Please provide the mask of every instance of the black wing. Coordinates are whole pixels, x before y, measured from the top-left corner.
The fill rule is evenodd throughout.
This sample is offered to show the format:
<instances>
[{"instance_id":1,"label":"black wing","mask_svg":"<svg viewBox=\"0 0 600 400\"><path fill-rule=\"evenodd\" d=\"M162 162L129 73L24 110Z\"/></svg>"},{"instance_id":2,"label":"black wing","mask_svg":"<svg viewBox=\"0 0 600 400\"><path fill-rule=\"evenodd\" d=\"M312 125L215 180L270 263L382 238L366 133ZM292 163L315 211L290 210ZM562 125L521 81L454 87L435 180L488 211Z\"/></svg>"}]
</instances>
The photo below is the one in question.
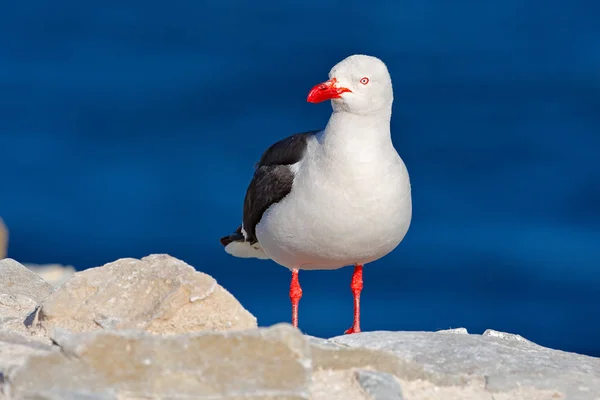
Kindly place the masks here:
<instances>
[{"instance_id":1,"label":"black wing","mask_svg":"<svg viewBox=\"0 0 600 400\"><path fill-rule=\"evenodd\" d=\"M260 221L265 211L272 205L282 200L291 191L294 178L294 174L289 166L301 160L305 153L309 138L321 130L316 130L303 133L294 134L273 144L264 152L259 161L255 166L255 172L246 193L243 210L243 226L246 234L246 238L242 235L242 225L231 235L221 238L221 244L225 246L234 241L247 241L253 244L257 242L256 233L256 226Z\"/></svg>"}]
</instances>

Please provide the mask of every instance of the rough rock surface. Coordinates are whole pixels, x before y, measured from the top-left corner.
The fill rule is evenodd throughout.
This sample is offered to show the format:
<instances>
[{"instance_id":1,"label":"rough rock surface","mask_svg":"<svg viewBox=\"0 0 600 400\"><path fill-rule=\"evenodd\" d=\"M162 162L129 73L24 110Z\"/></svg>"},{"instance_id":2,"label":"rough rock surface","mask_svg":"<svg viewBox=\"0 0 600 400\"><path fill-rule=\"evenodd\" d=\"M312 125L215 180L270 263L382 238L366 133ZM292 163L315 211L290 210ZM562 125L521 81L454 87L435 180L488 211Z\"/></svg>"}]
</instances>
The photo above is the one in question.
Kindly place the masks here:
<instances>
[{"instance_id":1,"label":"rough rock surface","mask_svg":"<svg viewBox=\"0 0 600 400\"><path fill-rule=\"evenodd\" d=\"M402 391L399 383L396 377L388 373L375 371L363 370L358 370L355 374L355 378L368 395L374 400L403 400Z\"/></svg>"},{"instance_id":2,"label":"rough rock surface","mask_svg":"<svg viewBox=\"0 0 600 400\"><path fill-rule=\"evenodd\" d=\"M598 399L599 359L547 349L513 335L489 331L485 335L453 334L446 332L370 332L324 340L303 335L287 324L279 324L272 327L237 331L205 332L162 336L140 331L99 331L73 334L59 329L54 332L55 349L25 343L23 353L32 353L22 367L13 366L6 377L5 392L14 400L30 398L43 399L114 399L127 400L153 398L227 400L232 399L391 400L395 399L414 400L436 399L453 400L523 400Z\"/></svg>"},{"instance_id":3,"label":"rough rock surface","mask_svg":"<svg viewBox=\"0 0 600 400\"><path fill-rule=\"evenodd\" d=\"M27 333L27 329L26 324L40 304L52 293L53 288L36 274L30 271L19 263L12 259L6 258L0 261L0 332L9 330L23 333Z\"/></svg>"},{"instance_id":4,"label":"rough rock surface","mask_svg":"<svg viewBox=\"0 0 600 400\"><path fill-rule=\"evenodd\" d=\"M47 298L50 293L54 290L49 284L36 274L32 272L16 261L9 258L0 260L0 293L10 295L19 295L28 297L37 303L39 303Z\"/></svg>"},{"instance_id":5,"label":"rough rock surface","mask_svg":"<svg viewBox=\"0 0 600 400\"><path fill-rule=\"evenodd\" d=\"M10 375L11 371L25 363L30 356L38 354L45 354L53 350L52 345L14 332L3 330L0 333L0 377ZM0 379L0 393L2 393L2 379Z\"/></svg>"},{"instance_id":6,"label":"rough rock surface","mask_svg":"<svg viewBox=\"0 0 600 400\"><path fill-rule=\"evenodd\" d=\"M74 332L80 332L104 329L140 329L159 334L173 334L206 330L220 331L252 328L257 326L256 318L241 306L238 301L209 275L199 272L182 261L167 255L151 255L140 260L128 258L118 260L108 264L76 273L44 302L39 314L40 324L49 334L54 327L64 328Z\"/></svg>"},{"instance_id":7,"label":"rough rock surface","mask_svg":"<svg viewBox=\"0 0 600 400\"><path fill-rule=\"evenodd\" d=\"M60 399L86 398L103 399L139 399L143 398L196 399L308 399L311 369L310 348L300 332L286 325L280 325L270 328L231 332L207 332L184 335L161 336L138 332L92 332L73 334L57 331L53 338L62 351L31 357L25 365L8 377L11 396L16 399L29 398Z\"/></svg>"},{"instance_id":8,"label":"rough rock surface","mask_svg":"<svg viewBox=\"0 0 600 400\"><path fill-rule=\"evenodd\" d=\"M137 400L155 398L175 399L248 400L337 400L418 400L433 399L456 400L600 400L600 359L543 348L518 335L488 330L482 335L471 335L463 328L432 332L369 332L324 339L308 336L286 324L256 329L256 319L211 277L170 256L153 255L140 260L122 259L104 266L76 273L57 290L13 259L0 260L0 400L42 399L81 400Z\"/></svg>"},{"instance_id":9,"label":"rough rock surface","mask_svg":"<svg viewBox=\"0 0 600 400\"><path fill-rule=\"evenodd\" d=\"M502 399L504 395L518 396L522 395L529 399L600 399L600 359L571 353L548 349L526 340L520 336L488 330L483 335L455 334L436 332L374 332L343 336L332 338L330 342L353 348L379 350L393 354L400 360L420 366L428 377L420 380L430 382L443 387L464 387L465 393L469 390L477 394L477 398ZM407 380L406 377L396 375L401 379Z\"/></svg>"},{"instance_id":10,"label":"rough rock surface","mask_svg":"<svg viewBox=\"0 0 600 400\"><path fill-rule=\"evenodd\" d=\"M5 375L23 363L30 355L46 353L51 349L50 341L34 331L30 331L27 325L41 302L52 293L52 287L35 274L14 260L10 259L2 259L0 263L0 398L2 400Z\"/></svg>"},{"instance_id":11,"label":"rough rock surface","mask_svg":"<svg viewBox=\"0 0 600 400\"><path fill-rule=\"evenodd\" d=\"M0 217L0 260L4 259L7 255L8 241L9 234L8 236L8 230L2 219Z\"/></svg>"}]
</instances>

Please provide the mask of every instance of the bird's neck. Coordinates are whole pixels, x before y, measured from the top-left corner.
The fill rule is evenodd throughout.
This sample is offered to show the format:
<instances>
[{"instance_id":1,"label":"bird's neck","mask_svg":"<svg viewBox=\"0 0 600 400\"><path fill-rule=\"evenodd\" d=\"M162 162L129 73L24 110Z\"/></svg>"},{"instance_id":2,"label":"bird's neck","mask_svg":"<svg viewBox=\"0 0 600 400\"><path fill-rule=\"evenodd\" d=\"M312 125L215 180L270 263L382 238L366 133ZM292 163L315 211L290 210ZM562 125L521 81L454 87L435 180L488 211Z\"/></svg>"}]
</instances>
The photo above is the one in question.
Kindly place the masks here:
<instances>
[{"instance_id":1,"label":"bird's neck","mask_svg":"<svg viewBox=\"0 0 600 400\"><path fill-rule=\"evenodd\" d=\"M391 110L384 110L378 113L366 115L361 115L340 111L334 111L332 114L322 137L322 146L325 151L337 153L341 152L347 149L354 152L358 150L365 151L373 150L378 151L388 148L392 145L390 128Z\"/></svg>"}]
</instances>

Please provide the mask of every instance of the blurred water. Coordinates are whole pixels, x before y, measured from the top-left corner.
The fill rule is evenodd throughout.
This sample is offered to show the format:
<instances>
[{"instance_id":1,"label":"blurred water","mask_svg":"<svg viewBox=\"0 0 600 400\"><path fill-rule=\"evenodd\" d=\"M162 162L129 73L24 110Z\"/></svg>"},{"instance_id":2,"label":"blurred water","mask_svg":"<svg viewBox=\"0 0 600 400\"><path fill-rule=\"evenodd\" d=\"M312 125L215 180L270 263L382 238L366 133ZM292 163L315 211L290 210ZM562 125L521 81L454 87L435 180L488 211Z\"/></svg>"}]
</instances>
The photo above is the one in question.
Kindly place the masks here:
<instances>
[{"instance_id":1,"label":"blurred water","mask_svg":"<svg viewBox=\"0 0 600 400\"><path fill-rule=\"evenodd\" d=\"M393 138L412 175L415 219L405 240L389 257L365 267L363 329L435 330L463 326L476 333L488 328L516 332L543 345L600 356L599 288L600 282L600 40L600 3L589 1L494 0L446 2L441 0L360 2L344 1L296 3L180 0L171 2L109 1L97 5L70 0L34 1L6 3L0 16L0 140L2 153L0 213L11 230L10 256L24 262L73 264L81 270L120 258L166 252L212 275L258 317L261 326L289 320L289 272L271 262L231 258L222 251L217 239L238 226L243 197L255 161L270 143L291 133L323 127L331 107L305 103L307 90L325 78L331 66L351 53L375 54L387 62L395 85ZM301 273L300 325L309 335L328 336L342 333L351 323L350 269Z\"/></svg>"}]
</instances>

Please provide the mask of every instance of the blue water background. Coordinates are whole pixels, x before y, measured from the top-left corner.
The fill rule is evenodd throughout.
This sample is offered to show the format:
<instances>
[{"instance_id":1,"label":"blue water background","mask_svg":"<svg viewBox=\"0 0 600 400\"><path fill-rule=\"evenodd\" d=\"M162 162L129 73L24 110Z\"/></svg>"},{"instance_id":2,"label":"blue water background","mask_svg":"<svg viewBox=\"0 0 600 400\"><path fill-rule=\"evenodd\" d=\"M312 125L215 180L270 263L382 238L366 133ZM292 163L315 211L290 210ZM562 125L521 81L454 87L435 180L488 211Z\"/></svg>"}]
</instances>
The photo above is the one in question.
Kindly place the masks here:
<instances>
[{"instance_id":1,"label":"blue water background","mask_svg":"<svg viewBox=\"0 0 600 400\"><path fill-rule=\"evenodd\" d=\"M329 104L306 104L307 90L325 78L331 66L352 53L376 54L388 64L394 84L393 140L411 172L415 217L405 241L390 256L366 267L362 309L364 330L436 330L463 326L477 334L488 328L517 333L546 346L600 356L600 3L596 1L516 0L324 1L115 1L33 0L3 3L0 14L0 215L11 229L9 256L23 262L71 264L82 270L124 257L140 257L153 253L169 253L212 275L258 317L260 326L289 320L289 271L269 261L234 259L223 252L217 238L238 227L242 201L255 162L269 144L292 133L323 127L330 113ZM304 296L300 305L300 321L303 331L320 337L340 334L351 324L350 268L301 273Z\"/></svg>"}]
</instances>

